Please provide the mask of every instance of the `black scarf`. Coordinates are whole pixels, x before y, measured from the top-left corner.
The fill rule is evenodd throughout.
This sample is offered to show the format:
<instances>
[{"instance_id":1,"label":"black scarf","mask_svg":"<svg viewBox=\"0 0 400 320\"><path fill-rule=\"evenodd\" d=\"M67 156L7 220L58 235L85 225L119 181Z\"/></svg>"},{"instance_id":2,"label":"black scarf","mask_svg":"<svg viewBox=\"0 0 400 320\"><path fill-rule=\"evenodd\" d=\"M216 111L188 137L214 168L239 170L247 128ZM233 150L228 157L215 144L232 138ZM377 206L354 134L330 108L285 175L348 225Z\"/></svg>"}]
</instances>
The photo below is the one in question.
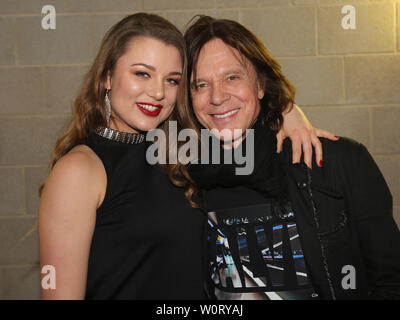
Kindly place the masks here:
<instances>
[{"instance_id":1,"label":"black scarf","mask_svg":"<svg viewBox=\"0 0 400 320\"><path fill-rule=\"evenodd\" d=\"M258 191L266 197L285 198L285 173L281 167L276 150L277 144L276 135L270 128L267 123L265 123L259 118L253 126L254 132L254 169L252 173L248 175L236 175L235 169L245 165L237 165L233 159L232 164L224 164L224 149L220 147L221 155L220 164L211 164L191 164L189 167L189 173L200 189L209 190L218 187L226 187L245 186L251 189ZM247 139L242 140L242 153L245 154L246 150L245 144ZM210 160L211 158L211 146L210 148ZM214 136L213 139L218 139Z\"/></svg>"}]
</instances>

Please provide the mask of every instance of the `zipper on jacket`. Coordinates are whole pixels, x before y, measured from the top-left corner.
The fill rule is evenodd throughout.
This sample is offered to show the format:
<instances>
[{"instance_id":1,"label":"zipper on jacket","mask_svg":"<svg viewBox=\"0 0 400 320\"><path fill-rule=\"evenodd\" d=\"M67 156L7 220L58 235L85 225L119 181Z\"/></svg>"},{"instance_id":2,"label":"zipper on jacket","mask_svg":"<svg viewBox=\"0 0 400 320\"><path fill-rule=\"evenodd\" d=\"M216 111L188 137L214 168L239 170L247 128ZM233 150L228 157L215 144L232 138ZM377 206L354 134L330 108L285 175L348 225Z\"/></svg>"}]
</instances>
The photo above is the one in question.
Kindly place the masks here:
<instances>
[{"instance_id":1,"label":"zipper on jacket","mask_svg":"<svg viewBox=\"0 0 400 320\"><path fill-rule=\"evenodd\" d=\"M325 249L324 246L321 241L320 235L317 232L317 236L320 243L321 250L323 261L323 263L327 278L331 295L332 299L336 300L335 292L332 283L330 274L328 269L327 260L325 253ZM306 168L307 174L307 191L310 197L310 200L312 205L313 213L313 217L316 224L317 229L319 229L318 213L318 209L317 209L313 199L313 194L311 189L311 185L312 179L310 174L311 170L308 168Z\"/></svg>"}]
</instances>

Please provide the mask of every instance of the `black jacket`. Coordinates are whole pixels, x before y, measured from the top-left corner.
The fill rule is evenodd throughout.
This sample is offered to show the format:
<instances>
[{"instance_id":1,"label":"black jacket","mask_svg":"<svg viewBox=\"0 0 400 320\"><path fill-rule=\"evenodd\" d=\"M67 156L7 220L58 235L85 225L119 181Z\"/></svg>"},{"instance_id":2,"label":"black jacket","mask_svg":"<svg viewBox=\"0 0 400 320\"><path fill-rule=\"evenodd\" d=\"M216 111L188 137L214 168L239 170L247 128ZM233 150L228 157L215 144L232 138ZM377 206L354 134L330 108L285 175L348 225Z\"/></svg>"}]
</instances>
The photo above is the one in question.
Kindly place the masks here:
<instances>
[{"instance_id":1,"label":"black jacket","mask_svg":"<svg viewBox=\"0 0 400 320\"><path fill-rule=\"evenodd\" d=\"M400 234L397 226L393 219L392 207L392 196L384 179L376 164L364 146L350 139L342 138L335 142L322 138L324 163L322 167L313 166L312 171L307 168L303 161L299 164L292 164L292 151L290 139L285 140L280 159L287 173L288 190L296 216L298 229L301 236L304 254L311 281L322 299L387 299L400 298ZM345 266L353 266L356 275L355 288L348 288L342 285L348 272Z\"/></svg>"}]
</instances>

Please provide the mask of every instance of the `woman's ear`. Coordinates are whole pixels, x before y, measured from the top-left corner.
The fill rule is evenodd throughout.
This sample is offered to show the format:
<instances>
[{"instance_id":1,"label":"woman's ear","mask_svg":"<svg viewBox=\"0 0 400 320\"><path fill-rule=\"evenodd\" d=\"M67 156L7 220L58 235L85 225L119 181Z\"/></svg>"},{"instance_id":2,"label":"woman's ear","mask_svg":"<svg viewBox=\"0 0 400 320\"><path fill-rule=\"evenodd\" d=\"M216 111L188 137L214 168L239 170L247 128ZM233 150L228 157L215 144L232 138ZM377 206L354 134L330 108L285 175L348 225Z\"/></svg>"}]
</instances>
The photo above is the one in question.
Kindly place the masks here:
<instances>
[{"instance_id":1,"label":"woman's ear","mask_svg":"<svg viewBox=\"0 0 400 320\"><path fill-rule=\"evenodd\" d=\"M111 78L110 71L107 72L107 77L104 85L105 89L110 90L111 90Z\"/></svg>"}]
</instances>

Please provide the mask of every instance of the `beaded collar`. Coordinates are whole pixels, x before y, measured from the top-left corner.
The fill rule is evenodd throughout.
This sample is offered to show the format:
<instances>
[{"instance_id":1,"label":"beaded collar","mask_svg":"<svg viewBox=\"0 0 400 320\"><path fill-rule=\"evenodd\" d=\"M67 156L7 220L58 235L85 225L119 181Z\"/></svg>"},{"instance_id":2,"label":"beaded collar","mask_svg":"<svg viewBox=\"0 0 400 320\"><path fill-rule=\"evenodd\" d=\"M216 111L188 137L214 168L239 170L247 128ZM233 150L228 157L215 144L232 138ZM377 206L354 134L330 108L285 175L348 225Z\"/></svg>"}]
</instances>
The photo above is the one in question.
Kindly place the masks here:
<instances>
[{"instance_id":1,"label":"beaded collar","mask_svg":"<svg viewBox=\"0 0 400 320\"><path fill-rule=\"evenodd\" d=\"M138 144L144 141L145 139L145 134L141 133L132 133L124 132L108 128L100 128L95 132L99 135L107 139L118 142L129 144Z\"/></svg>"}]
</instances>

